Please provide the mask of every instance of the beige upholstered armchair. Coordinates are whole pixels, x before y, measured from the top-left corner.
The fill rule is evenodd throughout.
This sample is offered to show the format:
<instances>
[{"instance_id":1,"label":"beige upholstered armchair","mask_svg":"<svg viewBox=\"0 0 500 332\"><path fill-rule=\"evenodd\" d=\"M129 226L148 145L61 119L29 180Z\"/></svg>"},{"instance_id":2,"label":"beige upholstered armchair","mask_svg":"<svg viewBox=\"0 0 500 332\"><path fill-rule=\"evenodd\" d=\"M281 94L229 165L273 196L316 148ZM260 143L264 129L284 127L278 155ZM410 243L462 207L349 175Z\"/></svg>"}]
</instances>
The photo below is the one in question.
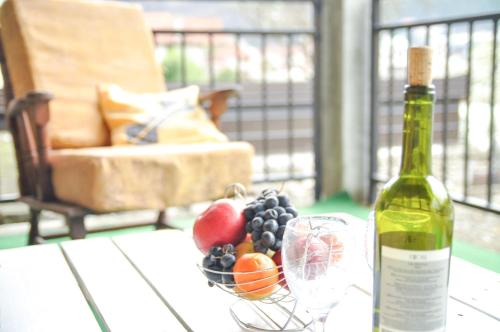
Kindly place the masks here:
<instances>
[{"instance_id":1,"label":"beige upholstered armchair","mask_svg":"<svg viewBox=\"0 0 500 332\"><path fill-rule=\"evenodd\" d=\"M2 69L7 97L12 99L8 112L9 126L14 138L18 165L21 200L29 204L31 211L31 228L29 242L36 243L42 240L38 230L38 218L42 210L49 210L65 215L72 238L82 238L86 234L84 219L85 215L137 209L156 209L160 211L156 223L159 228L166 223L165 209L221 197L227 184L238 182L248 185L251 181L253 148L246 142L234 142L175 145L110 146L110 134L98 106L96 87L100 82L113 83L136 93L166 91L161 70L155 60L152 34L145 24L142 11L138 6L114 2L98 2L79 0L6 0L2 6L0 16L3 55L5 59ZM216 124L226 108L226 101L234 92L227 90L208 93L200 98L209 102L208 114Z\"/></svg>"}]
</instances>

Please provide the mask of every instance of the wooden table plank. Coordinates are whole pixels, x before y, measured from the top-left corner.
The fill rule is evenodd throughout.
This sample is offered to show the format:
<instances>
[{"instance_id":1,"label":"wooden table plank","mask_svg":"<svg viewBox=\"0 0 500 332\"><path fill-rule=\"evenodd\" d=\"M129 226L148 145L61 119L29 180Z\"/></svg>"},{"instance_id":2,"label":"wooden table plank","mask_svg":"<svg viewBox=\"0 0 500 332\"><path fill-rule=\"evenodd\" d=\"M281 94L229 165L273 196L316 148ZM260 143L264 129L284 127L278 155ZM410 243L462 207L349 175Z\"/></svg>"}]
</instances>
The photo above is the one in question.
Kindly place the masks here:
<instances>
[{"instance_id":1,"label":"wooden table plank","mask_svg":"<svg viewBox=\"0 0 500 332\"><path fill-rule=\"evenodd\" d=\"M344 331L371 332L372 310L372 297L357 289L354 288L349 290L345 297L336 308L333 309L327 321L327 331ZM500 331L500 322L462 303L450 298L448 302L447 325L447 331L456 332L468 332L477 330L487 332Z\"/></svg>"},{"instance_id":2,"label":"wooden table plank","mask_svg":"<svg viewBox=\"0 0 500 332\"><path fill-rule=\"evenodd\" d=\"M57 245L41 245L0 251L0 331L5 332L41 331L54 332L80 331L84 332L101 330L64 257Z\"/></svg>"},{"instance_id":3,"label":"wooden table plank","mask_svg":"<svg viewBox=\"0 0 500 332\"><path fill-rule=\"evenodd\" d=\"M114 238L115 242L131 260L144 274L193 330L200 331L210 331L214 329L222 331L235 331L235 326L230 321L230 317L226 310L233 300L220 290L207 287L205 279L196 266L201 260L202 255L198 252L189 236L177 231L164 231L144 234L123 236ZM353 279L359 290L349 290L348 294L338 307L332 311L332 315L329 319L328 326L332 330L370 331L371 321L371 272L363 261L358 261L358 269L353 275ZM451 298L448 305L448 326L450 331L465 331L472 326L485 326L484 331L500 331L500 321L491 315L484 314L478 305L464 300L465 304ZM456 271L451 278L463 285L473 284L474 280L468 280ZM160 263L171 252L179 253L170 259L168 265ZM191 293L196 299L191 306L185 298L185 293ZM352 217L342 215L353 224L362 222ZM177 270L183 273L172 274L169 266L173 264ZM460 264L461 260L452 258ZM474 265L471 270L474 276ZM209 322L211 316L214 322Z\"/></svg>"},{"instance_id":4,"label":"wooden table plank","mask_svg":"<svg viewBox=\"0 0 500 332\"><path fill-rule=\"evenodd\" d=\"M155 232L120 236L112 239L136 266L140 269L143 274L155 287L162 296L193 331L242 331L231 317L229 311L229 306L238 299L214 287L208 287L206 278L197 267L196 263L201 262L202 256L194 246L192 239L181 231L168 230Z\"/></svg>"},{"instance_id":5,"label":"wooden table plank","mask_svg":"<svg viewBox=\"0 0 500 332\"><path fill-rule=\"evenodd\" d=\"M447 311L447 331L454 332L469 332L473 331L490 332L500 331L500 321L489 316L467 305L453 299L454 298L449 298Z\"/></svg>"},{"instance_id":6,"label":"wooden table plank","mask_svg":"<svg viewBox=\"0 0 500 332\"><path fill-rule=\"evenodd\" d=\"M372 328L371 321L372 323L372 297L357 288L353 287L348 290L346 295L338 305L332 309L326 323L326 327L327 331L342 331L371 332Z\"/></svg>"},{"instance_id":7,"label":"wooden table plank","mask_svg":"<svg viewBox=\"0 0 500 332\"><path fill-rule=\"evenodd\" d=\"M86 291L91 302L95 307L107 326L112 331L180 331L185 330L176 318L115 245L109 239L99 238L93 239L65 242L61 245L69 261L79 278L79 282Z\"/></svg>"},{"instance_id":8,"label":"wooden table plank","mask_svg":"<svg viewBox=\"0 0 500 332\"><path fill-rule=\"evenodd\" d=\"M470 304L476 308L500 320L500 274L483 268L465 261L456 257L452 257L451 268L451 274L449 292L451 296L463 302Z\"/></svg>"},{"instance_id":9,"label":"wooden table plank","mask_svg":"<svg viewBox=\"0 0 500 332\"><path fill-rule=\"evenodd\" d=\"M500 331L500 274L487 270L456 257L452 257L451 260L448 308L448 316L447 321L449 331L470 331L472 327L479 324L485 327L484 331ZM367 293L371 294L372 288L372 284L371 271L361 258L356 272L354 278L356 284ZM358 246L364 246L364 232L366 232L366 221L346 214L336 214L347 220L355 229Z\"/></svg>"}]
</instances>

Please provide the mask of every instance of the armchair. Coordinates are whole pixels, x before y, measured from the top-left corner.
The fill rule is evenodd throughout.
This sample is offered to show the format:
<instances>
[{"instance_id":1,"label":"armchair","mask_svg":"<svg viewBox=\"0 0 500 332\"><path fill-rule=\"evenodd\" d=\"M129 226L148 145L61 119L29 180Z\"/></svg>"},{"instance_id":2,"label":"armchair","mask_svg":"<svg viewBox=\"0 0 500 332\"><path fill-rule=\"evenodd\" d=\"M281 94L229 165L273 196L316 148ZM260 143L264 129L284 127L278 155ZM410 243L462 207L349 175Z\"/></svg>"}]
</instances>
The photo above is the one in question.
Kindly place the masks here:
<instances>
[{"instance_id":1,"label":"armchair","mask_svg":"<svg viewBox=\"0 0 500 332\"><path fill-rule=\"evenodd\" d=\"M168 220L164 209L221 197L228 183L237 182L249 185L251 179L253 148L248 143L238 142L173 145L110 146L110 134L98 109L96 86L100 83L114 83L136 92L160 92L166 89L159 66L155 62L152 35L145 24L140 6L113 2L96 2L81 0L6 0L2 6L0 14L1 32L0 59L6 58L2 65L6 97L10 100L7 114L9 128L13 136L19 173L20 200L30 205L31 223L29 244L39 243L44 240L37 227L41 210L49 210L63 215L68 224L71 238L83 238L87 233L84 222L85 215L140 209L155 209L159 211L155 224L157 228L165 228ZM200 97L200 102L208 104L208 113L212 121L218 126L220 117L227 109L227 99L236 93L233 89L208 92Z\"/></svg>"}]
</instances>

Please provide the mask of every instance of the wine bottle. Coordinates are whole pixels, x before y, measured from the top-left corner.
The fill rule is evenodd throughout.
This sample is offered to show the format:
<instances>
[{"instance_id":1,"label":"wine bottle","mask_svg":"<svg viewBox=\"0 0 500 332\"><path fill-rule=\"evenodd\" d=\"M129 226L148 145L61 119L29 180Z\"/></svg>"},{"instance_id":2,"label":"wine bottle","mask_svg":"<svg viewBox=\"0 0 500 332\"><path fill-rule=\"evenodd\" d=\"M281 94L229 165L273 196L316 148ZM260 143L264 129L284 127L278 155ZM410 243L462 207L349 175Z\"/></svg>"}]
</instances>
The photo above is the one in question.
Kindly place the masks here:
<instances>
[{"instance_id":1,"label":"wine bottle","mask_svg":"<svg viewBox=\"0 0 500 332\"><path fill-rule=\"evenodd\" d=\"M404 94L405 107L404 111L403 148L401 165L399 175L393 178L383 187L376 201L374 210L375 228L373 331L382 332L398 332L409 331L430 332L445 331L449 267L451 251L454 213L452 202L443 184L431 175L432 153L432 130L434 99L434 88L431 75L432 61L432 50L427 47L415 47L408 50L408 83L405 87Z\"/></svg>"}]
</instances>

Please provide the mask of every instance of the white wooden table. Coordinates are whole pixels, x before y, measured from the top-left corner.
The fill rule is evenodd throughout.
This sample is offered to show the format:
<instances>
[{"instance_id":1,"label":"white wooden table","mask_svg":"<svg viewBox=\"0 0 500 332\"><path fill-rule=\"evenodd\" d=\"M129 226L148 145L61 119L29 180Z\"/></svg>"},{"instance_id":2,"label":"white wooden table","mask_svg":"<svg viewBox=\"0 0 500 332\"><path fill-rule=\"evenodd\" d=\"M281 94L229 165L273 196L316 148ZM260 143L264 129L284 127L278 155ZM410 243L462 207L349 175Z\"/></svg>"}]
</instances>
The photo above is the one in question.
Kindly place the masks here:
<instances>
[{"instance_id":1,"label":"white wooden table","mask_svg":"<svg viewBox=\"0 0 500 332\"><path fill-rule=\"evenodd\" d=\"M210 288L196 265L202 258L188 234L180 231L166 230L154 232L122 236L64 242L60 245L50 244L0 251L0 332L46 331L50 332L65 331L238 331L242 330L232 318L227 308L238 299L216 288ZM448 312L448 331L473 331L490 332L500 331L500 275L453 257L451 270ZM371 273L367 270L361 270L356 274L355 283L341 303L331 312L326 329L333 331L371 331ZM362 225L363 221L350 217L346 217L354 225Z\"/></svg>"}]
</instances>

